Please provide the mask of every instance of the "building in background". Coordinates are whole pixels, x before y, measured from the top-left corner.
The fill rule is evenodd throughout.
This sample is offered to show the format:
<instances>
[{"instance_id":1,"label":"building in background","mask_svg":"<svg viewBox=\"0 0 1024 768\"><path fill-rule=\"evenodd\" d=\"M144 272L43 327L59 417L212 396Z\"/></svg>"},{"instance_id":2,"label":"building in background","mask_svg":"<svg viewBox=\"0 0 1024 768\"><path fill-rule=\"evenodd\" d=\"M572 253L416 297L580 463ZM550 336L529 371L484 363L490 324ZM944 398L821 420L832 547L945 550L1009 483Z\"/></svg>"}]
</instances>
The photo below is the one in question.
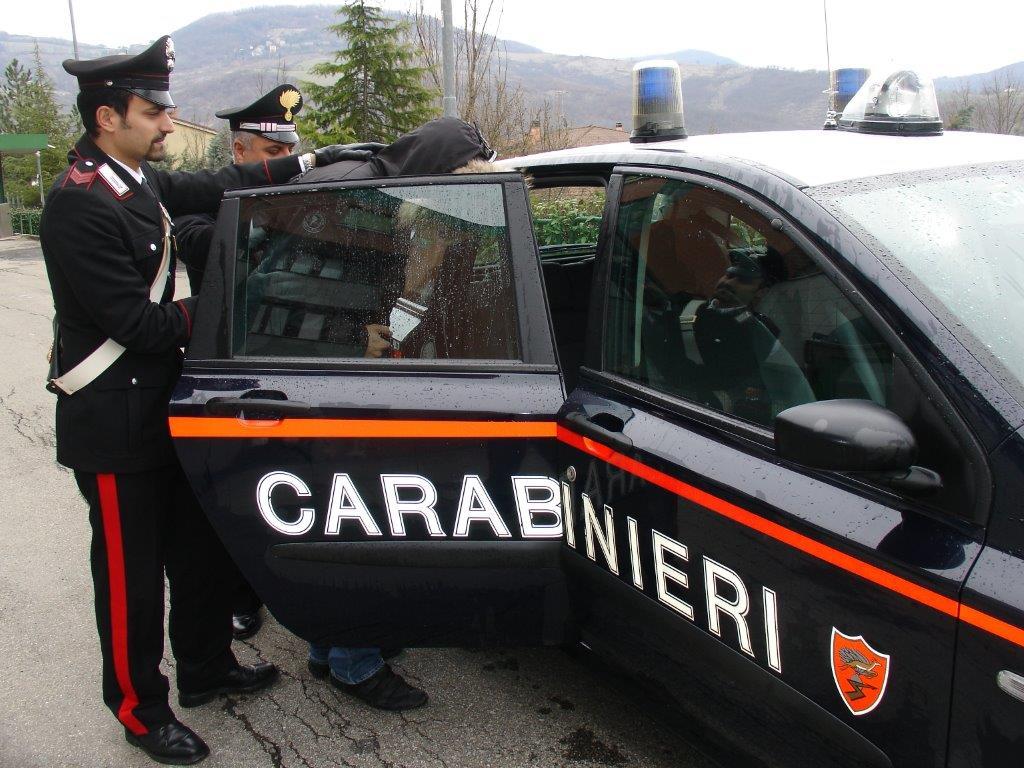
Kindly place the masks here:
<instances>
[{"instance_id":1,"label":"building in background","mask_svg":"<svg viewBox=\"0 0 1024 768\"><path fill-rule=\"evenodd\" d=\"M614 127L588 125L573 127L557 128L546 133L539 120L533 120L526 138L527 152L534 152L554 148L573 148L620 142L629 139L622 122L616 122Z\"/></svg>"},{"instance_id":2,"label":"building in background","mask_svg":"<svg viewBox=\"0 0 1024 768\"><path fill-rule=\"evenodd\" d=\"M201 160L206 157L209 145L217 135L217 131L207 126L174 117L172 121L176 130L165 138L167 152L173 159L173 166L183 165L187 167L194 167L191 161L195 159Z\"/></svg>"}]
</instances>

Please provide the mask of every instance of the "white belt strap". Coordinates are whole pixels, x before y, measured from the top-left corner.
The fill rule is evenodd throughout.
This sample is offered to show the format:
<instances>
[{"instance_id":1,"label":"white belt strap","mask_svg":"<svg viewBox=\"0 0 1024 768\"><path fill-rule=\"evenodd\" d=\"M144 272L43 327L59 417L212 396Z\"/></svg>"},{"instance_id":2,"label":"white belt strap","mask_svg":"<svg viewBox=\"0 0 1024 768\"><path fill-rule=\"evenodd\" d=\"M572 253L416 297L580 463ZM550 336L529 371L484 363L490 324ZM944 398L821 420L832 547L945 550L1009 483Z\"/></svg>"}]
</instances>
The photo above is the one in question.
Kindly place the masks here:
<instances>
[{"instance_id":1,"label":"white belt strap","mask_svg":"<svg viewBox=\"0 0 1024 768\"><path fill-rule=\"evenodd\" d=\"M88 385L116 362L125 351L125 347L112 339L108 339L72 369L61 376L52 380L53 384L66 394L71 395ZM162 258L153 282L150 287L149 297L151 302L159 303L165 289L171 254L171 221L168 213L161 202L160 207L162 218L164 238ZM54 350L53 354L58 354L58 350Z\"/></svg>"}]
</instances>

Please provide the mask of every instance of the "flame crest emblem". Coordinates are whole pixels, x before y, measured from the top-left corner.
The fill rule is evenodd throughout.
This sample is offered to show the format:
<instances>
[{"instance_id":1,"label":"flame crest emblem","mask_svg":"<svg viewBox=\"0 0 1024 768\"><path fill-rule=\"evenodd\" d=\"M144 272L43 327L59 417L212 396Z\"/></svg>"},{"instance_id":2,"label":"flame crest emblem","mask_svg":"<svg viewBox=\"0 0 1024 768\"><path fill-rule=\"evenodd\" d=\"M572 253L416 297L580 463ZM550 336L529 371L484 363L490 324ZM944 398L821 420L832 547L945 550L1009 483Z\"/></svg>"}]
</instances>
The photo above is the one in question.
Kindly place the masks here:
<instances>
[{"instance_id":1,"label":"flame crest emblem","mask_svg":"<svg viewBox=\"0 0 1024 768\"><path fill-rule=\"evenodd\" d=\"M879 652L867 643L862 636L847 636L833 626L831 640L831 665L834 682L844 703L854 716L868 714L879 705L884 695L890 669L890 655Z\"/></svg>"},{"instance_id":2,"label":"flame crest emblem","mask_svg":"<svg viewBox=\"0 0 1024 768\"><path fill-rule=\"evenodd\" d=\"M280 105L285 109L284 118L287 121L292 121L293 117L293 110L297 111L301 108L302 98L300 92L290 89L281 93L279 100Z\"/></svg>"}]
</instances>

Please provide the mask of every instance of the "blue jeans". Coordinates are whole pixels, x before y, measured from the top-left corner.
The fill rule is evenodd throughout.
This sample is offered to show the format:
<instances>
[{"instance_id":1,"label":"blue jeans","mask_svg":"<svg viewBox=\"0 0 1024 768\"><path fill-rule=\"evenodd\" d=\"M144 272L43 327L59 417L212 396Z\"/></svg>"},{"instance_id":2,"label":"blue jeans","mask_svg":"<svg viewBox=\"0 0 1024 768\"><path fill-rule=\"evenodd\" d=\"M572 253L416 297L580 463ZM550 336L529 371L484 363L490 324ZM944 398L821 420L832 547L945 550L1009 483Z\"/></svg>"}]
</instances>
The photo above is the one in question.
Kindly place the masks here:
<instances>
[{"instance_id":1,"label":"blue jeans","mask_svg":"<svg viewBox=\"0 0 1024 768\"><path fill-rule=\"evenodd\" d=\"M330 673L333 677L346 684L358 684L369 678L382 668L384 664L379 648L348 648L333 646L321 646L310 644L309 659L321 664L327 663L330 669Z\"/></svg>"}]
</instances>

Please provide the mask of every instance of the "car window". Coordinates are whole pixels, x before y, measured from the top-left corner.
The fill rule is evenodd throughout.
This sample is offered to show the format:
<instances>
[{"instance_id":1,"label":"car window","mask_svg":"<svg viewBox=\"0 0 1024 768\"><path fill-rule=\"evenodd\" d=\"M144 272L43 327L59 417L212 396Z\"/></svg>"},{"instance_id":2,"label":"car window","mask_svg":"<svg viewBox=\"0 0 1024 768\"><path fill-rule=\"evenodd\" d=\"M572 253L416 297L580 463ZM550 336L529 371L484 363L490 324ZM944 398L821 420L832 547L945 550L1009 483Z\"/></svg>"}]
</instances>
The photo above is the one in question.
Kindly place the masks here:
<instances>
[{"instance_id":1,"label":"car window","mask_svg":"<svg viewBox=\"0 0 1024 768\"><path fill-rule=\"evenodd\" d=\"M530 190L531 211L539 248L549 310L566 391L572 391L585 354L591 293L598 240L606 193L603 181L596 181L588 186L548 179Z\"/></svg>"},{"instance_id":2,"label":"car window","mask_svg":"<svg viewBox=\"0 0 1024 768\"><path fill-rule=\"evenodd\" d=\"M771 429L775 415L787 408L811 401L839 398L868 399L891 409L894 399L894 356L888 345L824 273L790 239L744 203L721 192L677 180L635 176L625 178L613 247L608 330L605 337L604 362L606 370L672 395Z\"/></svg>"},{"instance_id":3,"label":"car window","mask_svg":"<svg viewBox=\"0 0 1024 768\"><path fill-rule=\"evenodd\" d=\"M556 252L564 246L596 245L605 201L605 190L603 186L560 186L530 189L531 210L538 244L545 255L550 252Z\"/></svg>"},{"instance_id":4,"label":"car window","mask_svg":"<svg viewBox=\"0 0 1024 768\"><path fill-rule=\"evenodd\" d=\"M504 201L501 184L472 184L338 189L249 198L242 200L234 277L233 352L236 357L357 358L382 356L418 359L480 360L520 360L516 308L511 275ZM391 339L381 355L379 337Z\"/></svg>"}]
</instances>

